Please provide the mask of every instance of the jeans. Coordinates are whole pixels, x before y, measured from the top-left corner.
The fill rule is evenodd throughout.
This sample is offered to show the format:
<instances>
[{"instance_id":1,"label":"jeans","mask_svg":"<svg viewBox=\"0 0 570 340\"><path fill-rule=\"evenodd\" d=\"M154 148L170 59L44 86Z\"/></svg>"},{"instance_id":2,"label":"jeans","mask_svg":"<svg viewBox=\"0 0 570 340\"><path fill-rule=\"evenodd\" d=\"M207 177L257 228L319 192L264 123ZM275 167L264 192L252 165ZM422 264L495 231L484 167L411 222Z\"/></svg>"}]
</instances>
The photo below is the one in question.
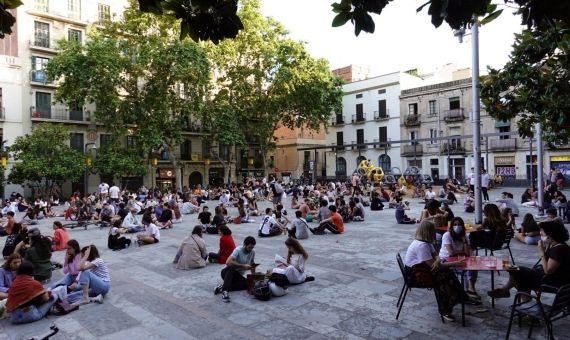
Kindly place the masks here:
<instances>
[{"instance_id":1,"label":"jeans","mask_svg":"<svg viewBox=\"0 0 570 340\"><path fill-rule=\"evenodd\" d=\"M34 305L14 310L11 314L10 320L12 324L21 324L30 323L42 319L48 312L56 301L55 297L51 297L48 301L38 306L34 306Z\"/></svg>"},{"instance_id":2,"label":"jeans","mask_svg":"<svg viewBox=\"0 0 570 340\"><path fill-rule=\"evenodd\" d=\"M85 271L80 273L79 282L78 286L74 292L68 295L68 302L73 303L79 300L82 296L82 286L87 285L89 288L89 296L94 297L98 295L106 295L109 291L111 287L110 282L103 281L101 278L89 271Z\"/></svg>"},{"instance_id":3,"label":"jeans","mask_svg":"<svg viewBox=\"0 0 570 340\"><path fill-rule=\"evenodd\" d=\"M221 276L224 280L222 290L226 291L230 291L247 290L247 281L245 277L238 271L234 268L226 267L221 272Z\"/></svg>"},{"instance_id":4,"label":"jeans","mask_svg":"<svg viewBox=\"0 0 570 340\"><path fill-rule=\"evenodd\" d=\"M50 288L54 288L58 286L66 286L66 287L70 285L74 282L75 282L77 275L73 275L67 274L59 280L49 286Z\"/></svg>"},{"instance_id":5,"label":"jeans","mask_svg":"<svg viewBox=\"0 0 570 340\"><path fill-rule=\"evenodd\" d=\"M482 189L483 199L487 201L489 201L488 189L489 188L485 187L480 188Z\"/></svg>"}]
</instances>

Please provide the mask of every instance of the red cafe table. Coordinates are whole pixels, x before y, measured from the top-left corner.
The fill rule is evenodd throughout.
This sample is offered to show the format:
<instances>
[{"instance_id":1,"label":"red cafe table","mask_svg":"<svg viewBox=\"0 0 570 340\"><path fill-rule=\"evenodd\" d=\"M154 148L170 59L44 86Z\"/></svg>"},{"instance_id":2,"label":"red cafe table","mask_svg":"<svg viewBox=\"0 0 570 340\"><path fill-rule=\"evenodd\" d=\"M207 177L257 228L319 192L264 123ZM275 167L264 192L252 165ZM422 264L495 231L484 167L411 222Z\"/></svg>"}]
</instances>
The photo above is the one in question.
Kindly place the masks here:
<instances>
[{"instance_id":1,"label":"red cafe table","mask_svg":"<svg viewBox=\"0 0 570 340\"><path fill-rule=\"evenodd\" d=\"M516 270L516 267L504 266L501 258L499 258L492 256L485 257L481 256L473 256L469 257L465 257L465 265L456 267L455 268L462 271L461 280L461 287L464 287L464 273L467 271L486 271L491 273L491 290L494 290L494 272ZM461 303L462 325L465 326L465 301L462 299ZM447 257L445 262L452 262L459 261L460 257ZM492 298L492 308L495 308L494 298Z\"/></svg>"}]
</instances>

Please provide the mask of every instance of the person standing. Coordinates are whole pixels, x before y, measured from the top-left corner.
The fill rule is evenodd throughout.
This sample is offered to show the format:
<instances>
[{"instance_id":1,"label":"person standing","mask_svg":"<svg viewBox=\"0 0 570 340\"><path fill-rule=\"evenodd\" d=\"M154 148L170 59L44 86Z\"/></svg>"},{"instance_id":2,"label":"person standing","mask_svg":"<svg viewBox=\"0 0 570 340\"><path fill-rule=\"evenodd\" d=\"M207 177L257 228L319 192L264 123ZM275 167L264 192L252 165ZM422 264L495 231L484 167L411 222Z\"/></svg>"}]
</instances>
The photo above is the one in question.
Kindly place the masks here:
<instances>
[{"instance_id":1,"label":"person standing","mask_svg":"<svg viewBox=\"0 0 570 340\"><path fill-rule=\"evenodd\" d=\"M467 187L468 185L469 191L474 192L474 183L475 185L474 176L474 168L472 166L470 173L467 175L466 182Z\"/></svg>"},{"instance_id":2,"label":"person standing","mask_svg":"<svg viewBox=\"0 0 570 340\"><path fill-rule=\"evenodd\" d=\"M255 254L254 248L256 244L256 240L253 236L249 236L244 239L243 245L236 248L234 250L226 262L226 267L221 272L221 276L223 279L223 283L215 288L214 294L222 294L222 301L226 302L230 302L229 291L247 290L247 281L243 274L249 269L253 275L255 271L256 265L254 262Z\"/></svg>"},{"instance_id":3,"label":"person standing","mask_svg":"<svg viewBox=\"0 0 570 340\"><path fill-rule=\"evenodd\" d=\"M117 205L119 201L120 191L119 187L112 183L112 185L108 190L109 195L111 203L114 206L115 210L117 209Z\"/></svg>"},{"instance_id":4,"label":"person standing","mask_svg":"<svg viewBox=\"0 0 570 340\"><path fill-rule=\"evenodd\" d=\"M485 169L482 170L481 181L481 187L484 201L487 202L489 201L488 189L489 185L489 179L490 181L489 175Z\"/></svg>"},{"instance_id":5,"label":"person standing","mask_svg":"<svg viewBox=\"0 0 570 340\"><path fill-rule=\"evenodd\" d=\"M109 191L109 186L107 183L103 182L102 181L98 188L99 190L99 195L101 200L105 200L107 198ZM87 197L87 192L86 195Z\"/></svg>"}]
</instances>

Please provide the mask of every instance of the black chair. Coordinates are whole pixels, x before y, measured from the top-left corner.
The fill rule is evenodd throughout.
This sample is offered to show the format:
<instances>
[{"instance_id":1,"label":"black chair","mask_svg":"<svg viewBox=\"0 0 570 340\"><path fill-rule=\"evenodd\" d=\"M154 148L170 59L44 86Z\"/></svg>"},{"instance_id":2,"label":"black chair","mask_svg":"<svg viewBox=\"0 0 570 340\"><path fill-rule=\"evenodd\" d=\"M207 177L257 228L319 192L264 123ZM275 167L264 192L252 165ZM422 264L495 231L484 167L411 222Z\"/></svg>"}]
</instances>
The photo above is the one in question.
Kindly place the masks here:
<instances>
[{"instance_id":1,"label":"black chair","mask_svg":"<svg viewBox=\"0 0 570 340\"><path fill-rule=\"evenodd\" d=\"M516 265L514 259L510 246L510 242L514 236L514 229L508 226L505 234L496 233L494 239L491 243L484 246L474 247L477 255L479 250L485 250L485 256L487 256L490 251L490 256L494 256L494 251L508 250L512 263L512 265Z\"/></svg>"},{"instance_id":2,"label":"black chair","mask_svg":"<svg viewBox=\"0 0 570 340\"><path fill-rule=\"evenodd\" d=\"M558 288L546 285L541 286L541 292L556 292L552 305L548 305L541 302L541 297L542 293L538 291L536 295L532 295L524 292L520 292L515 295L514 302L511 308L511 312L506 338L508 340L514 316L517 314L519 321L519 328L521 325L521 316L525 315L531 318L532 322L529 330L528 337L530 340L535 321L544 321L546 326L547 339L554 339L553 330L553 322L570 315L570 284ZM522 296L529 298L529 301L524 302L520 301Z\"/></svg>"},{"instance_id":3,"label":"black chair","mask_svg":"<svg viewBox=\"0 0 570 340\"><path fill-rule=\"evenodd\" d=\"M412 288L425 289L433 289L433 286L428 286L416 283L411 280L408 274L400 254L398 253L396 256L398 264L402 274L404 282L397 304L398 310L396 317L396 320L398 320L403 304L407 294ZM444 324L445 322L442 314L441 319ZM434 292L436 296L437 301L437 292L434 288Z\"/></svg>"}]
</instances>

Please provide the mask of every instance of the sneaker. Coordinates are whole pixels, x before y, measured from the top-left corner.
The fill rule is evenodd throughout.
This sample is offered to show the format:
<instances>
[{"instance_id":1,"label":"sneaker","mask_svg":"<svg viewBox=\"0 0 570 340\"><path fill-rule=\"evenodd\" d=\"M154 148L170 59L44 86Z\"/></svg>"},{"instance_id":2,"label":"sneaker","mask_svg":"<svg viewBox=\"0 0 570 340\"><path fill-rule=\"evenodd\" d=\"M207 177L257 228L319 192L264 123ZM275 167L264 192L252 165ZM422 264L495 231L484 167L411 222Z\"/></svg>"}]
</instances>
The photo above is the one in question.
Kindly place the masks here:
<instances>
[{"instance_id":1,"label":"sneaker","mask_svg":"<svg viewBox=\"0 0 570 340\"><path fill-rule=\"evenodd\" d=\"M215 287L214 294L217 295L221 293L222 291L222 285L218 285L220 286Z\"/></svg>"},{"instance_id":2,"label":"sneaker","mask_svg":"<svg viewBox=\"0 0 570 340\"><path fill-rule=\"evenodd\" d=\"M85 305L90 303L92 301L88 298L82 297L81 299L73 303L72 306L80 306Z\"/></svg>"},{"instance_id":3,"label":"sneaker","mask_svg":"<svg viewBox=\"0 0 570 340\"><path fill-rule=\"evenodd\" d=\"M482 304L483 303L479 300L468 298L465 302L465 304L469 305L478 306Z\"/></svg>"},{"instance_id":4,"label":"sneaker","mask_svg":"<svg viewBox=\"0 0 570 340\"><path fill-rule=\"evenodd\" d=\"M466 293L470 299L479 300L481 300L481 298L475 291L471 291L467 290Z\"/></svg>"},{"instance_id":5,"label":"sneaker","mask_svg":"<svg viewBox=\"0 0 570 340\"><path fill-rule=\"evenodd\" d=\"M488 291L487 294L489 296L492 298L506 298L510 297L510 293L508 289L504 289L498 288L491 291Z\"/></svg>"},{"instance_id":6,"label":"sneaker","mask_svg":"<svg viewBox=\"0 0 570 340\"><path fill-rule=\"evenodd\" d=\"M305 280L305 282L310 282L315 280L315 277L313 276L307 276Z\"/></svg>"},{"instance_id":7,"label":"sneaker","mask_svg":"<svg viewBox=\"0 0 570 340\"><path fill-rule=\"evenodd\" d=\"M91 302L95 302L101 304L103 303L103 296L100 294L95 297L91 298Z\"/></svg>"},{"instance_id":8,"label":"sneaker","mask_svg":"<svg viewBox=\"0 0 570 340\"><path fill-rule=\"evenodd\" d=\"M223 291L222 294L222 301L228 303L231 301L230 298L229 293L227 291Z\"/></svg>"},{"instance_id":9,"label":"sneaker","mask_svg":"<svg viewBox=\"0 0 570 340\"><path fill-rule=\"evenodd\" d=\"M455 317L451 314L446 314L442 315L442 316L445 321L451 322L455 322Z\"/></svg>"}]
</instances>

